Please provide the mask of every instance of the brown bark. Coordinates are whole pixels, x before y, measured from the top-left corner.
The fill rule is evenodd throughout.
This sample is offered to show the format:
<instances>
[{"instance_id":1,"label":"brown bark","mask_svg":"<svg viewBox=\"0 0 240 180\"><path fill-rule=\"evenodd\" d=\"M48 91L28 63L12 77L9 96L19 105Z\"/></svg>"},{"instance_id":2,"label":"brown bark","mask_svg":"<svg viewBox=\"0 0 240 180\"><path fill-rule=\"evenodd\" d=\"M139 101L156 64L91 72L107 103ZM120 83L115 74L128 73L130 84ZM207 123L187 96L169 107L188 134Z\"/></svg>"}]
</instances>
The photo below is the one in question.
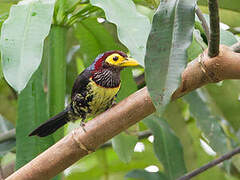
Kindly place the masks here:
<instances>
[{"instance_id":1,"label":"brown bark","mask_svg":"<svg viewBox=\"0 0 240 180\"><path fill-rule=\"evenodd\" d=\"M182 74L182 81L178 89L174 92L172 96L172 100L174 100L186 94L191 91L209 83L214 83L227 79L240 79L240 54L233 52L229 47L222 45L220 47L220 51L218 56L211 58L208 57L208 51L206 50L196 59L190 62L187 66Z\"/></svg>"},{"instance_id":2,"label":"brown bark","mask_svg":"<svg viewBox=\"0 0 240 180\"><path fill-rule=\"evenodd\" d=\"M155 109L152 103L146 87L128 97L112 108L93 119L86 124L85 128L87 132L86 133L80 128L75 130L44 152L23 167L6 179L8 180L46 180L53 177L68 167L81 158L97 148L102 144L116 135L155 111ZM235 53L229 48L225 46L220 46L220 52L218 56L209 59L207 49L200 58L200 63L197 59L188 64L188 65L182 74L182 81L178 89L173 94L172 99L174 100L193 90L206 84L220 81L226 79L240 79L240 54Z\"/></svg>"},{"instance_id":3,"label":"brown bark","mask_svg":"<svg viewBox=\"0 0 240 180\"><path fill-rule=\"evenodd\" d=\"M209 15L210 19L210 36L208 44L209 50L208 52L208 56L212 58L218 55L219 53L220 34L219 16L218 1L219 0L208 0Z\"/></svg>"}]
</instances>

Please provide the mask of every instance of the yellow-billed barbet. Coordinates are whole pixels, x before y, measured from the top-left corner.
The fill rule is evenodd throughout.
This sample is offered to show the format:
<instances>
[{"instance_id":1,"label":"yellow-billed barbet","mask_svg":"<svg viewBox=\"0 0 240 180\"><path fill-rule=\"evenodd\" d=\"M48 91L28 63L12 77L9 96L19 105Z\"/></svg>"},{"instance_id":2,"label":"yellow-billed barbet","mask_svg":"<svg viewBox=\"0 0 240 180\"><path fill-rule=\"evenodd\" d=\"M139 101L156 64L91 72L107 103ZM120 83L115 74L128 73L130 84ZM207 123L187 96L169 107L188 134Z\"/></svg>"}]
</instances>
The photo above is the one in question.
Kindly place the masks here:
<instances>
[{"instance_id":1,"label":"yellow-billed barbet","mask_svg":"<svg viewBox=\"0 0 240 180\"><path fill-rule=\"evenodd\" d=\"M138 62L134 59L130 58L124 53L120 51L109 51L104 53L97 56L93 63L80 74L78 76L72 88L71 101L70 103L64 110L41 125L29 134L29 136L36 135L40 137L44 137L53 133L59 128L65 124L70 121L74 121L80 118L83 123L85 119L90 116L95 116L111 107L114 100L120 88L121 83L120 76L120 72L124 67L133 66L137 66Z\"/></svg>"}]
</instances>

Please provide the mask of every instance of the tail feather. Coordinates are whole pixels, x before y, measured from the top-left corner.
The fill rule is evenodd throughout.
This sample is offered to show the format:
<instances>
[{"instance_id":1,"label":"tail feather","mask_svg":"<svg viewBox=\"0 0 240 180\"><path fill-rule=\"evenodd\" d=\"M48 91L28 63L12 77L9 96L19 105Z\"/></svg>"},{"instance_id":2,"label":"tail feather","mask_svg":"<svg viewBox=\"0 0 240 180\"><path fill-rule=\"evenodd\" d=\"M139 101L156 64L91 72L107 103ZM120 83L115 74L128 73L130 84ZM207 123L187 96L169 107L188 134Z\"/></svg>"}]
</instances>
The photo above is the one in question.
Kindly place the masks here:
<instances>
[{"instance_id":1,"label":"tail feather","mask_svg":"<svg viewBox=\"0 0 240 180\"><path fill-rule=\"evenodd\" d=\"M42 124L30 133L29 136L33 136L35 135L40 137L44 137L49 135L51 134L64 125L68 122L68 113L69 109L67 107L66 109Z\"/></svg>"}]
</instances>

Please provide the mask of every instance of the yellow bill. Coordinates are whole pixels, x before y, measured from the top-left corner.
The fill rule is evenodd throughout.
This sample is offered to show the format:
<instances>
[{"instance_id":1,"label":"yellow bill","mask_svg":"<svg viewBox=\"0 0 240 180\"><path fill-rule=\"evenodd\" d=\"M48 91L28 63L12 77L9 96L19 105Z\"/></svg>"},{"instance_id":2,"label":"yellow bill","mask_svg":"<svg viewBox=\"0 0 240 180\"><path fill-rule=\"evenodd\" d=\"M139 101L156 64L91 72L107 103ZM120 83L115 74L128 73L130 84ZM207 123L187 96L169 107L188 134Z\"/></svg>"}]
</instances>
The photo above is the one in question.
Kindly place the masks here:
<instances>
[{"instance_id":1,"label":"yellow bill","mask_svg":"<svg viewBox=\"0 0 240 180\"><path fill-rule=\"evenodd\" d=\"M134 60L136 59L130 58L126 58L125 60L121 62L120 66L124 67L133 66L138 66L139 65L138 61Z\"/></svg>"}]
</instances>

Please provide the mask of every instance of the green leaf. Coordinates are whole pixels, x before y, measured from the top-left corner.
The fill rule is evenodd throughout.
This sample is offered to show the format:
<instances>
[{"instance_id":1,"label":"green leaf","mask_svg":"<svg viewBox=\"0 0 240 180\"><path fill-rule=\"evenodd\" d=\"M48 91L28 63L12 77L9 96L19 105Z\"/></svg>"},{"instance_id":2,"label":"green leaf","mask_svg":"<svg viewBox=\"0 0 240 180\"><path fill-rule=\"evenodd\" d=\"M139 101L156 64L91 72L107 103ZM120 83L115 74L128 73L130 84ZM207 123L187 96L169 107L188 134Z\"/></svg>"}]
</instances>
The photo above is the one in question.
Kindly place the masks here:
<instances>
[{"instance_id":1,"label":"green leaf","mask_svg":"<svg viewBox=\"0 0 240 180\"><path fill-rule=\"evenodd\" d=\"M121 160L126 163L129 162L130 162L132 155L134 151L134 148L138 140L136 135L128 135L124 132L112 138L113 148L114 150L118 155L120 159ZM132 71L130 68L125 68L121 73L121 80L122 80L121 84L121 88L119 94L118 92L117 101L118 102L122 100L137 90L137 86L133 78Z\"/></svg>"},{"instance_id":2,"label":"green leaf","mask_svg":"<svg viewBox=\"0 0 240 180\"><path fill-rule=\"evenodd\" d=\"M72 48L68 51L67 58L66 73L66 94L71 94L72 88L75 80L78 74L84 70L85 68L82 61L76 54L76 53L79 49L80 46L78 44L77 46L70 47Z\"/></svg>"},{"instance_id":3,"label":"green leaf","mask_svg":"<svg viewBox=\"0 0 240 180\"><path fill-rule=\"evenodd\" d=\"M152 9L142 5L136 5L137 11L144 15L145 16L149 18L149 19L151 23L154 15L154 13L155 11Z\"/></svg>"},{"instance_id":4,"label":"green leaf","mask_svg":"<svg viewBox=\"0 0 240 180\"><path fill-rule=\"evenodd\" d=\"M16 139L14 138L10 138L12 139L8 139L4 141L1 140L0 145L0 158L2 157L16 146ZM10 131L9 130L13 129L14 127L11 123L3 118L4 117L0 115L0 134L6 133Z\"/></svg>"},{"instance_id":5,"label":"green leaf","mask_svg":"<svg viewBox=\"0 0 240 180\"><path fill-rule=\"evenodd\" d=\"M192 43L187 50L188 56L188 61L194 60L196 58L203 52L203 50L207 48L207 46L204 42L202 38L199 30L194 29L193 34L193 39Z\"/></svg>"},{"instance_id":6,"label":"green leaf","mask_svg":"<svg viewBox=\"0 0 240 180\"><path fill-rule=\"evenodd\" d=\"M34 137L29 137L28 134L43 122L47 120L48 117L47 112L47 107L46 96L43 90L43 80L41 70L41 68L34 73L26 88L19 94L18 103L18 116L16 128L16 136L17 140L16 149L17 154L16 165L16 169L20 168L34 158L40 153L45 150L54 143L53 137L49 136L44 138Z\"/></svg>"},{"instance_id":7,"label":"green leaf","mask_svg":"<svg viewBox=\"0 0 240 180\"><path fill-rule=\"evenodd\" d=\"M210 84L206 86L208 93L211 97L212 103L213 101L216 107L217 107L218 111L217 113L222 114L226 120L230 123L231 127L237 132L240 128L240 124L239 113L240 106L239 99L240 85L238 80L226 80L224 81L223 81L221 86L220 86L216 84Z\"/></svg>"},{"instance_id":8,"label":"green leaf","mask_svg":"<svg viewBox=\"0 0 240 180\"><path fill-rule=\"evenodd\" d=\"M162 116L166 120L169 125L181 142L184 154L184 158L186 167L189 170L187 171L195 169L200 166L195 162L197 161L196 150L193 146L193 141L198 141L195 139L191 138L190 134L187 130L189 121L185 121L190 117L190 114L187 103L184 102L180 99L177 100L172 102L168 104L164 113Z\"/></svg>"},{"instance_id":9,"label":"green leaf","mask_svg":"<svg viewBox=\"0 0 240 180\"><path fill-rule=\"evenodd\" d=\"M187 61L187 49L190 45L192 41L192 36L194 24L195 11L194 10L196 0L172 0L170 1L162 1L158 9L153 18L153 23L152 28L150 34L148 38L146 54L145 61L145 68L147 87L154 104L158 110L163 110L165 105L169 102L172 94L177 88L180 81L180 76L184 68ZM158 79L156 82L156 77Z\"/></svg>"},{"instance_id":10,"label":"green leaf","mask_svg":"<svg viewBox=\"0 0 240 180\"><path fill-rule=\"evenodd\" d=\"M209 145L217 152L222 154L227 152L228 151L227 144L227 138L218 122L220 119L212 114L208 107L208 105L204 98L204 94L199 91L194 91L184 96L184 100L186 100L189 104L189 106L190 112L195 119L196 119L198 127L201 129L205 136L209 141Z\"/></svg>"},{"instance_id":11,"label":"green leaf","mask_svg":"<svg viewBox=\"0 0 240 180\"><path fill-rule=\"evenodd\" d=\"M85 66L88 67L100 53L111 50L121 50L119 45L115 42L113 38L110 34L104 27L103 25L97 22L97 18L95 17L90 17L76 24L74 28L74 32L77 39L80 45L80 50L81 58L83 59L84 63Z\"/></svg>"},{"instance_id":12,"label":"green leaf","mask_svg":"<svg viewBox=\"0 0 240 180\"><path fill-rule=\"evenodd\" d=\"M118 37L121 42L128 48L132 56L137 60L138 60L141 65L144 66L144 59L146 47L147 38L150 30L150 23L147 17L139 13L136 9L135 5L132 0L113 0L115 1L109 0L90 0L91 4L95 6L97 6L103 9L105 13L105 15L108 21L113 23L116 24L118 33Z\"/></svg>"},{"instance_id":13,"label":"green leaf","mask_svg":"<svg viewBox=\"0 0 240 180\"><path fill-rule=\"evenodd\" d=\"M224 44L225 45L230 46L238 42L238 41L232 32L227 31L220 28L220 44ZM209 20L209 16L208 14L204 14L204 18L205 18L208 25L208 27L210 27ZM196 20L199 24L200 22L200 21L197 17Z\"/></svg>"},{"instance_id":14,"label":"green leaf","mask_svg":"<svg viewBox=\"0 0 240 180\"><path fill-rule=\"evenodd\" d=\"M127 97L133 93L137 90L137 86L135 80L134 82L132 70L131 68L125 68L121 73L121 88L119 92L118 91L117 102L118 102L122 100Z\"/></svg>"},{"instance_id":15,"label":"green leaf","mask_svg":"<svg viewBox=\"0 0 240 180\"><path fill-rule=\"evenodd\" d=\"M202 132L196 125L196 124L192 117L188 122L187 124L188 128L184 130L187 131L189 133L189 137L193 140L192 141L191 149L192 147L195 153L194 159L191 159L191 161L195 163L197 167L190 167L189 171L193 171L192 170L204 165L204 164L208 163L216 158L216 156L212 156L205 152L202 146L201 147L200 139L202 139ZM220 168L217 166L215 166L208 171L204 171L206 172L200 174L193 179L200 180L211 180L209 179L216 180L224 179L228 180L228 178L224 178L222 177L226 176L226 172L221 168Z\"/></svg>"},{"instance_id":16,"label":"green leaf","mask_svg":"<svg viewBox=\"0 0 240 180\"><path fill-rule=\"evenodd\" d=\"M238 42L238 41L232 32L227 31L222 29L220 29L220 44L224 44L225 45L230 46Z\"/></svg>"},{"instance_id":17,"label":"green leaf","mask_svg":"<svg viewBox=\"0 0 240 180\"><path fill-rule=\"evenodd\" d=\"M164 167L165 173L169 179L175 179L182 175L186 172L186 169L183 156L183 152L182 147L179 140L172 131L164 119L155 114L156 115L151 115L144 119L143 121L151 130L154 136L154 150L157 157Z\"/></svg>"},{"instance_id":18,"label":"green leaf","mask_svg":"<svg viewBox=\"0 0 240 180\"><path fill-rule=\"evenodd\" d=\"M132 178L140 180L166 180L169 178L166 178L164 174L157 172L153 173L155 172L148 172L144 170L141 170L137 169L132 171L131 171L127 173L125 177L128 178Z\"/></svg>"},{"instance_id":19,"label":"green leaf","mask_svg":"<svg viewBox=\"0 0 240 180\"><path fill-rule=\"evenodd\" d=\"M1 40L0 39L2 58L3 72L6 80L13 88L19 92L24 88L31 77L38 67L41 61L43 48L43 42L49 31L51 23L54 6L54 0L43 0L41 1L22 1L17 4L12 6L9 17L2 25Z\"/></svg>"},{"instance_id":20,"label":"green leaf","mask_svg":"<svg viewBox=\"0 0 240 180\"><path fill-rule=\"evenodd\" d=\"M112 142L113 148L118 155L119 159L126 163L130 162L134 148L138 140L136 136L127 135L126 133L121 133L112 139Z\"/></svg>"}]
</instances>

